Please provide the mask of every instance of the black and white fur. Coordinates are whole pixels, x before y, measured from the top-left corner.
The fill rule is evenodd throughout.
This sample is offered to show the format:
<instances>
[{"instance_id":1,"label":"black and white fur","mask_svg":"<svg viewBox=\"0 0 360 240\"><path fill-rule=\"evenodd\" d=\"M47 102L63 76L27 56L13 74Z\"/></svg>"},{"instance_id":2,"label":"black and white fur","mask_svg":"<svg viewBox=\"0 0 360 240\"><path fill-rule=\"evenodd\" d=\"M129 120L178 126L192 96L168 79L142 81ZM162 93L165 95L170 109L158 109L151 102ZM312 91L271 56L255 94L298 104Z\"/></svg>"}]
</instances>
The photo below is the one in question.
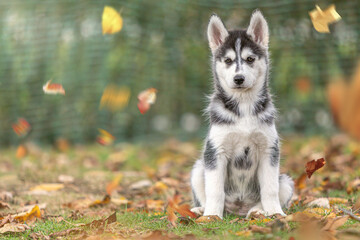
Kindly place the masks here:
<instances>
[{"instance_id":1,"label":"black and white fur","mask_svg":"<svg viewBox=\"0 0 360 240\"><path fill-rule=\"evenodd\" d=\"M240 215L248 216L253 212L268 215L278 214L285 215L282 208L287 207L293 193L293 182L289 176L279 174L280 143L278 134L274 123L276 110L272 102L268 87L269 77L269 56L268 49L269 35L267 22L260 11L256 10L252 15L249 27L244 30L228 31L221 20L216 14L211 16L207 31L209 43L212 54L212 63L214 82L214 92L210 98L210 103L207 109L210 120L210 128L206 139L202 158L195 162L191 175L191 183L194 205L193 212L206 215L216 215L222 218L224 211Z\"/></svg>"}]
</instances>

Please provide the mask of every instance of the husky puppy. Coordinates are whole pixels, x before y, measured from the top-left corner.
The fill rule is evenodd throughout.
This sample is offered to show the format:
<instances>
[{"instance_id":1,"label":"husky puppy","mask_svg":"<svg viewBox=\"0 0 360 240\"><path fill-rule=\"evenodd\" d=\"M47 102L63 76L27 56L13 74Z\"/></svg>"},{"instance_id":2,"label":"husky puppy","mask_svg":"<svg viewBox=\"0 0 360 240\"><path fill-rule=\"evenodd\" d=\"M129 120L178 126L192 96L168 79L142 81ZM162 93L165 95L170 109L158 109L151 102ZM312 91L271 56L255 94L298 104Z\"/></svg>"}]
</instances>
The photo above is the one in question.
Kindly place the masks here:
<instances>
[{"instance_id":1,"label":"husky puppy","mask_svg":"<svg viewBox=\"0 0 360 240\"><path fill-rule=\"evenodd\" d=\"M224 211L240 215L249 216L252 212L267 215L279 214L285 215L282 208L287 207L293 193L293 181L287 175L279 174L280 141L275 125L276 110L272 102L268 87L269 79L269 55L268 51L269 35L268 24L260 11L256 10L252 15L248 29L228 31L220 18L216 15L212 15L209 22L207 32L209 44L212 54L212 65L214 81L214 91L210 98L210 103L207 109L210 120L210 128L206 139L202 157L195 162L191 174L191 183L194 205L193 212L206 215L216 215L222 218Z\"/></svg>"}]
</instances>

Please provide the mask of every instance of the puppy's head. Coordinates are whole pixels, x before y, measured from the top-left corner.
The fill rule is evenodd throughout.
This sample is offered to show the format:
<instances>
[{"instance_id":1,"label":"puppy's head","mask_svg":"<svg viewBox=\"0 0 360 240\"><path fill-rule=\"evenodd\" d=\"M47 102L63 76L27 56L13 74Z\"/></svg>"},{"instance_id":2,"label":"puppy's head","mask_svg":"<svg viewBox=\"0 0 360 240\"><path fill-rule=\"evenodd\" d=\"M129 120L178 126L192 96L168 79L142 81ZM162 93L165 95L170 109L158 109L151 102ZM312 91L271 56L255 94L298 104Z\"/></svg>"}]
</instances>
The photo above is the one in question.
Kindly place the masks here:
<instances>
[{"instance_id":1,"label":"puppy's head","mask_svg":"<svg viewBox=\"0 0 360 240\"><path fill-rule=\"evenodd\" d=\"M266 21L260 11L256 10L252 15L249 26L246 30L240 30L228 31L225 27L221 19L216 15L212 15L210 19L207 31L209 45L213 56L215 76L217 80L224 89L230 92L248 91L257 86L261 86L267 70L267 53L269 38L268 26Z\"/></svg>"}]
</instances>

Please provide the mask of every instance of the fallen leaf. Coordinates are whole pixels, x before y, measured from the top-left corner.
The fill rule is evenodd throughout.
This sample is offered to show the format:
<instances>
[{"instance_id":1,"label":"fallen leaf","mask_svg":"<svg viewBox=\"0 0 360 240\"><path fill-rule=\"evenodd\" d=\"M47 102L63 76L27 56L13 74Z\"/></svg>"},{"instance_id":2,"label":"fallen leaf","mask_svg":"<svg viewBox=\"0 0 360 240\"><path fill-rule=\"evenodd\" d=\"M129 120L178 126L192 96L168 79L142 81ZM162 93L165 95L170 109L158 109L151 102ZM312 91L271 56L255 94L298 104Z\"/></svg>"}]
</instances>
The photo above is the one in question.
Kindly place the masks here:
<instances>
[{"instance_id":1,"label":"fallen leaf","mask_svg":"<svg viewBox=\"0 0 360 240\"><path fill-rule=\"evenodd\" d=\"M252 232L249 230L245 230L236 232L235 233L236 236L247 237L252 236Z\"/></svg>"},{"instance_id":2,"label":"fallen leaf","mask_svg":"<svg viewBox=\"0 0 360 240\"><path fill-rule=\"evenodd\" d=\"M319 158L321 159L314 160L307 162L306 167L306 171L308 178L310 178L314 172L321 168L325 165L326 162L324 158Z\"/></svg>"},{"instance_id":3,"label":"fallen leaf","mask_svg":"<svg viewBox=\"0 0 360 240\"><path fill-rule=\"evenodd\" d=\"M157 91L155 88L149 88L139 93L138 98L138 108L141 114L145 114L150 108L150 105L155 103L156 99L156 95Z\"/></svg>"},{"instance_id":4,"label":"fallen leaf","mask_svg":"<svg viewBox=\"0 0 360 240\"><path fill-rule=\"evenodd\" d=\"M346 190L348 194L350 194L356 191L360 190L360 178L358 179L356 179L350 182L347 187Z\"/></svg>"},{"instance_id":5,"label":"fallen leaf","mask_svg":"<svg viewBox=\"0 0 360 240\"><path fill-rule=\"evenodd\" d=\"M12 215L12 216L17 222L21 222L30 221L36 218L41 218L41 214L40 209L38 205L35 205L33 208L26 212L20 213L21 214Z\"/></svg>"},{"instance_id":6,"label":"fallen leaf","mask_svg":"<svg viewBox=\"0 0 360 240\"><path fill-rule=\"evenodd\" d=\"M113 34L118 32L121 31L121 30L123 26L123 20L119 12L117 11L113 8L109 6L105 6L104 9L102 16L102 33L105 34Z\"/></svg>"},{"instance_id":7,"label":"fallen leaf","mask_svg":"<svg viewBox=\"0 0 360 240\"><path fill-rule=\"evenodd\" d=\"M263 218L261 219L254 219L249 221L249 224L253 224L266 223L271 221L271 219L269 218Z\"/></svg>"},{"instance_id":8,"label":"fallen leaf","mask_svg":"<svg viewBox=\"0 0 360 240\"><path fill-rule=\"evenodd\" d=\"M92 202L89 206L90 207L95 207L102 206L106 204L110 203L111 197L108 195L107 195L102 199L104 200L96 200Z\"/></svg>"},{"instance_id":9,"label":"fallen leaf","mask_svg":"<svg viewBox=\"0 0 360 240\"><path fill-rule=\"evenodd\" d=\"M219 221L222 221L220 217L216 215L210 215L206 216L202 216L196 219L195 222L198 223L207 223Z\"/></svg>"},{"instance_id":10,"label":"fallen leaf","mask_svg":"<svg viewBox=\"0 0 360 240\"><path fill-rule=\"evenodd\" d=\"M340 198L327 198L329 199L329 203L332 205L337 204L344 204L348 203L348 199Z\"/></svg>"},{"instance_id":11,"label":"fallen leaf","mask_svg":"<svg viewBox=\"0 0 360 240\"><path fill-rule=\"evenodd\" d=\"M101 133L100 134L97 138L97 142L102 145L105 146L111 145L114 142L115 138L115 137L105 130L103 129L99 129L97 130Z\"/></svg>"},{"instance_id":12,"label":"fallen leaf","mask_svg":"<svg viewBox=\"0 0 360 240\"><path fill-rule=\"evenodd\" d=\"M58 181L65 184L73 183L74 182L74 178L73 176L65 175L59 175L58 177Z\"/></svg>"},{"instance_id":13,"label":"fallen leaf","mask_svg":"<svg viewBox=\"0 0 360 240\"><path fill-rule=\"evenodd\" d=\"M34 193L43 191L48 192L56 191L64 188L64 184L53 183L50 183L46 184L41 184L31 188L30 191L30 193Z\"/></svg>"},{"instance_id":14,"label":"fallen leaf","mask_svg":"<svg viewBox=\"0 0 360 240\"><path fill-rule=\"evenodd\" d=\"M327 219L325 226L321 229L324 231L334 231L338 228L345 224L346 221L348 220L349 216L342 216L340 217L333 218L331 219Z\"/></svg>"},{"instance_id":15,"label":"fallen leaf","mask_svg":"<svg viewBox=\"0 0 360 240\"><path fill-rule=\"evenodd\" d=\"M336 11L335 6L336 5L332 4L327 8L323 12L318 5L315 5L316 9L312 10L309 14L314 27L318 32L323 33L330 33L330 31L328 25L335 22L340 21L341 17Z\"/></svg>"},{"instance_id":16,"label":"fallen leaf","mask_svg":"<svg viewBox=\"0 0 360 240\"><path fill-rule=\"evenodd\" d=\"M0 209L7 208L11 209L10 208L10 205L7 203L0 201Z\"/></svg>"},{"instance_id":17,"label":"fallen leaf","mask_svg":"<svg viewBox=\"0 0 360 240\"><path fill-rule=\"evenodd\" d=\"M146 208L150 210L156 210L160 211L163 210L164 206L164 204L165 204L163 200L155 200L150 199L146 200Z\"/></svg>"},{"instance_id":18,"label":"fallen leaf","mask_svg":"<svg viewBox=\"0 0 360 240\"><path fill-rule=\"evenodd\" d=\"M7 201L9 201L13 199L13 194L11 192L5 191L1 191L0 194L0 200Z\"/></svg>"},{"instance_id":19,"label":"fallen leaf","mask_svg":"<svg viewBox=\"0 0 360 240\"><path fill-rule=\"evenodd\" d=\"M52 80L49 80L43 87L43 89L44 93L49 94L60 94L65 95L65 91L62 85L60 84L55 83L51 83Z\"/></svg>"},{"instance_id":20,"label":"fallen leaf","mask_svg":"<svg viewBox=\"0 0 360 240\"><path fill-rule=\"evenodd\" d=\"M266 227L261 227L256 225L252 225L248 228L254 233L267 234L272 232L270 228Z\"/></svg>"},{"instance_id":21,"label":"fallen leaf","mask_svg":"<svg viewBox=\"0 0 360 240\"><path fill-rule=\"evenodd\" d=\"M329 199L325 198L320 198L316 199L312 201L307 204L308 207L314 207L316 206L322 208L330 208L330 204Z\"/></svg>"},{"instance_id":22,"label":"fallen leaf","mask_svg":"<svg viewBox=\"0 0 360 240\"><path fill-rule=\"evenodd\" d=\"M31 125L23 118L19 118L17 122L13 124L12 123L12 127L14 131L18 136L23 137L27 135L30 131L31 129Z\"/></svg>"},{"instance_id":23,"label":"fallen leaf","mask_svg":"<svg viewBox=\"0 0 360 240\"><path fill-rule=\"evenodd\" d=\"M27 231L25 230L30 229L30 227L24 224L14 223L8 223L1 227L0 230L0 234L7 233L17 233Z\"/></svg>"},{"instance_id":24,"label":"fallen leaf","mask_svg":"<svg viewBox=\"0 0 360 240\"><path fill-rule=\"evenodd\" d=\"M121 173L117 175L111 182L107 184L106 189L107 194L110 195L111 195L114 190L116 190L116 189L118 186L123 177L123 176Z\"/></svg>"},{"instance_id":25,"label":"fallen leaf","mask_svg":"<svg viewBox=\"0 0 360 240\"><path fill-rule=\"evenodd\" d=\"M62 231L56 232L53 233L48 236L52 239L55 238L64 237L68 237L70 235L74 235L82 233L84 230L80 228L69 228L71 229L66 229Z\"/></svg>"},{"instance_id":26,"label":"fallen leaf","mask_svg":"<svg viewBox=\"0 0 360 240\"><path fill-rule=\"evenodd\" d=\"M355 203L352 209L354 210L352 211L359 211L360 209L360 196Z\"/></svg>"},{"instance_id":27,"label":"fallen leaf","mask_svg":"<svg viewBox=\"0 0 360 240\"><path fill-rule=\"evenodd\" d=\"M112 196L111 200L111 204L112 203L116 205L125 205L130 206L132 203L132 201L130 201L124 197L114 198Z\"/></svg>"}]
</instances>

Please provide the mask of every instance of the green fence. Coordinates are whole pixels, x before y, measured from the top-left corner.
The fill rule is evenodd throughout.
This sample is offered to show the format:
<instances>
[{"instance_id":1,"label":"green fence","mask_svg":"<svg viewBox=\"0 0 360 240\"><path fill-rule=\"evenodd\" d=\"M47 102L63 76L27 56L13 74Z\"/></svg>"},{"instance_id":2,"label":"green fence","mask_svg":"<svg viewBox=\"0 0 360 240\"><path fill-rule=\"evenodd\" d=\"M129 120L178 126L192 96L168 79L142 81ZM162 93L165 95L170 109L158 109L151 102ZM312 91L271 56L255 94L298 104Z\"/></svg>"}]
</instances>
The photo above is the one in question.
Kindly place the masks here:
<instances>
[{"instance_id":1,"label":"green fence","mask_svg":"<svg viewBox=\"0 0 360 240\"><path fill-rule=\"evenodd\" d=\"M209 17L214 12L221 16L229 28L246 27L252 11L256 8L261 9L270 26L272 66L271 84L280 114L278 127L283 134L295 132L308 133L327 133L334 129L327 105L325 90L326 83L339 76L349 77L353 71L360 51L360 1L316 1L323 8L334 2L342 20L331 26L331 34L316 33L307 14L316 6L313 0L281 0L267 1L239 0L115 0L111 1L59 0L12 0L0 2L0 146L16 144L21 140L12 132L11 124L21 117L26 118L32 126L31 139L40 142L51 143L60 136L75 142L94 142L98 128L103 128L114 134L119 141L150 140L173 136L185 138L203 137L207 128L206 119L202 114L206 101L206 96L211 90L211 73L209 67L209 52L205 32ZM118 112L113 113L99 109L100 98L105 87L110 83L131 88L132 95L128 107ZM119 34L103 36L101 30L101 16L104 5L109 5L121 11L124 21L123 29ZM150 87L158 88L158 101L147 114L141 115L138 110L136 97L139 92ZM44 95L42 85L50 79L63 84L67 96Z\"/></svg>"}]
</instances>

